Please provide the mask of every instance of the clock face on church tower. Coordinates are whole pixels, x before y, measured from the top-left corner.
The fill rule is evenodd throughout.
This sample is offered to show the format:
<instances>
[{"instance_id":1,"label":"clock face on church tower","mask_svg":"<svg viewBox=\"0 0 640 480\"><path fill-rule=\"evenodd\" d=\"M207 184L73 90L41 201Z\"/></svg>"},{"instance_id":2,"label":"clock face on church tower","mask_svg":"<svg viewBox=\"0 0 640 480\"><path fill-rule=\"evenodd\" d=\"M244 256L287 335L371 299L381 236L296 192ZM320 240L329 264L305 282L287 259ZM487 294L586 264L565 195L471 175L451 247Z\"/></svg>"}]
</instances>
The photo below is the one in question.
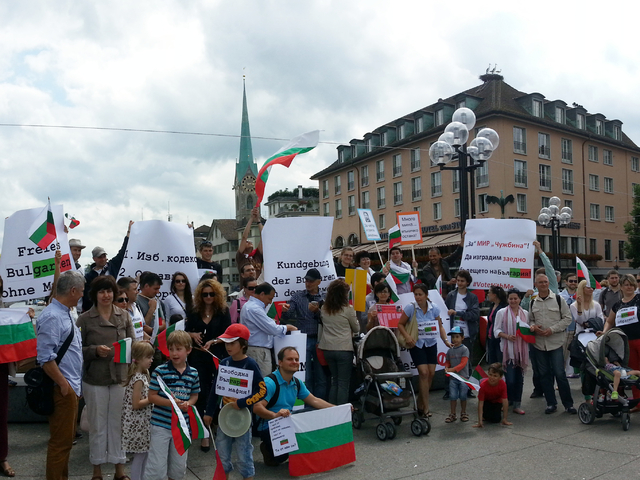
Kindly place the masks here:
<instances>
[{"instance_id":1,"label":"clock face on church tower","mask_svg":"<svg viewBox=\"0 0 640 480\"><path fill-rule=\"evenodd\" d=\"M241 183L241 187L243 192L247 193L251 193L255 191L256 178L252 175L248 175L243 178L243 179Z\"/></svg>"}]
</instances>

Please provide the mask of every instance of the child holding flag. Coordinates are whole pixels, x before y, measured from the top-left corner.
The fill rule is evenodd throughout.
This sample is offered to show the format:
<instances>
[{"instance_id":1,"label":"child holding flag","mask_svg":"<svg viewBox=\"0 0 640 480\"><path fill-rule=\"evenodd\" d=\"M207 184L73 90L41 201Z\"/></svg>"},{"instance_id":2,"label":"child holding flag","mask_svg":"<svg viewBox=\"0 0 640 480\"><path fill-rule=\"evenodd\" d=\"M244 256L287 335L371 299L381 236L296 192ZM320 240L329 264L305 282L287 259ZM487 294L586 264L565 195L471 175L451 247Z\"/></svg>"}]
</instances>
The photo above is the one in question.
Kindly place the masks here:
<instances>
[{"instance_id":1,"label":"child holding flag","mask_svg":"<svg viewBox=\"0 0 640 480\"><path fill-rule=\"evenodd\" d=\"M469 358L469 351L467 347L462 344L464 337L463 331L460 325L452 328L448 335L451 336L451 347L446 354L445 369L446 372L455 372L465 379L469 377L469 368L468 364ZM451 423L457 420L456 413L457 400L460 399L461 409L461 413L460 418L462 422L467 422L470 416L466 413L467 395L469 388L466 384L459 380L451 378L449 384L449 394L451 410L450 414L445 420L446 423Z\"/></svg>"},{"instance_id":2,"label":"child holding flag","mask_svg":"<svg viewBox=\"0 0 640 480\"><path fill-rule=\"evenodd\" d=\"M192 344L191 338L187 332L180 330L170 334L167 340L170 356L169 361L157 367L153 372L149 389L149 402L155 405L151 418L151 436L145 480L162 480L168 476L172 480L179 480L183 478L186 472L187 452L181 455L176 448L176 439L180 438L181 432L176 432L179 426L179 422L172 422L173 409L172 403L162 385L165 385L179 408L183 413L185 421L189 422L188 412L191 406L195 405L200 391L200 385L197 371L187 363L187 357L191 350Z\"/></svg>"},{"instance_id":3,"label":"child holding flag","mask_svg":"<svg viewBox=\"0 0 640 480\"><path fill-rule=\"evenodd\" d=\"M146 466L150 439L150 423L152 408L148 398L149 384L149 369L153 361L154 349L148 342L134 342L131 353L132 361L129 367L123 402L122 415L122 447L123 451L134 454L131 464L131 480L142 480Z\"/></svg>"}]
</instances>

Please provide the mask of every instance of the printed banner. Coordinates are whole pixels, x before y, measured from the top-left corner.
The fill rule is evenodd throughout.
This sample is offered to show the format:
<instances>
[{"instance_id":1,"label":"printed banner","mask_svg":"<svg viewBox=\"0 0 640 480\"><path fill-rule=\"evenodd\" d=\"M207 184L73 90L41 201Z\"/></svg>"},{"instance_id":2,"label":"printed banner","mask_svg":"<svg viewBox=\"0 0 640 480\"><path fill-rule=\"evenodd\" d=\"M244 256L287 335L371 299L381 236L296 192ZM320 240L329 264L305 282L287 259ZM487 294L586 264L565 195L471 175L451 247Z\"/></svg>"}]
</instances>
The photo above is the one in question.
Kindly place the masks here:
<instances>
[{"instance_id":1,"label":"printed banner","mask_svg":"<svg viewBox=\"0 0 640 480\"><path fill-rule=\"evenodd\" d=\"M56 250L60 249L62 254L61 272L76 269L70 253L67 235L64 230L64 214L62 205L53 205L52 210L57 236L45 249L36 246L28 237L28 231L38 216L43 210L42 206L32 209L18 211L5 220L4 237L2 251L0 258L0 274L4 282L3 301L8 303L46 297L50 293L55 269L54 259Z\"/></svg>"},{"instance_id":2,"label":"printed banner","mask_svg":"<svg viewBox=\"0 0 640 480\"><path fill-rule=\"evenodd\" d=\"M277 359L277 354L282 348L291 346L296 348L299 354L299 371L295 372L293 376L297 377L300 381L305 381L305 374L307 366L306 349L307 335L298 331L293 331L289 334L281 337L274 337L274 353Z\"/></svg>"},{"instance_id":3,"label":"printed banner","mask_svg":"<svg viewBox=\"0 0 640 480\"><path fill-rule=\"evenodd\" d=\"M252 392L253 376L254 372L250 370L226 366L220 365L218 369L218 373L215 392L218 395L236 398L244 398L250 396Z\"/></svg>"},{"instance_id":4,"label":"printed banner","mask_svg":"<svg viewBox=\"0 0 640 480\"><path fill-rule=\"evenodd\" d=\"M380 241L381 237L375 221L375 218L370 209L362 209L357 209L359 217L366 237L368 241Z\"/></svg>"},{"instance_id":5,"label":"printed banner","mask_svg":"<svg viewBox=\"0 0 640 480\"><path fill-rule=\"evenodd\" d=\"M499 285L506 290L516 288L523 292L533 288L534 257L535 249L532 242L536 239L536 224L533 220L519 219L469 219L466 224L466 233L460 269L468 270L474 280L469 287L472 290L479 289L486 290L492 285Z\"/></svg>"},{"instance_id":6,"label":"printed banner","mask_svg":"<svg viewBox=\"0 0 640 480\"><path fill-rule=\"evenodd\" d=\"M422 237L420 220L418 212L406 212L404 213L397 213L397 219L401 234L402 241L402 245L417 244L422 243Z\"/></svg>"},{"instance_id":7,"label":"printed banner","mask_svg":"<svg viewBox=\"0 0 640 480\"><path fill-rule=\"evenodd\" d=\"M269 429L274 455L277 456L299 450L294 427L291 416L288 417L280 417L273 419L268 422Z\"/></svg>"},{"instance_id":8,"label":"printed banner","mask_svg":"<svg viewBox=\"0 0 640 480\"><path fill-rule=\"evenodd\" d=\"M330 282L336 279L335 268L330 248L333 223L333 217L292 217L288 218L270 218L265 225L262 234L262 240L264 251L264 280L272 285L276 291L275 300L280 301L289 300L292 294L297 291L305 289L304 277L309 269L314 268L318 269L322 277L320 291L325 292Z\"/></svg>"},{"instance_id":9,"label":"printed banner","mask_svg":"<svg viewBox=\"0 0 640 480\"><path fill-rule=\"evenodd\" d=\"M159 220L138 221L132 225L127 249L118 278L129 276L135 278L144 271L150 271L159 275L163 282L160 293L160 299L164 300L170 293L171 276L178 271L182 272L188 277L194 291L199 279L194 244L193 230L186 225Z\"/></svg>"}]
</instances>

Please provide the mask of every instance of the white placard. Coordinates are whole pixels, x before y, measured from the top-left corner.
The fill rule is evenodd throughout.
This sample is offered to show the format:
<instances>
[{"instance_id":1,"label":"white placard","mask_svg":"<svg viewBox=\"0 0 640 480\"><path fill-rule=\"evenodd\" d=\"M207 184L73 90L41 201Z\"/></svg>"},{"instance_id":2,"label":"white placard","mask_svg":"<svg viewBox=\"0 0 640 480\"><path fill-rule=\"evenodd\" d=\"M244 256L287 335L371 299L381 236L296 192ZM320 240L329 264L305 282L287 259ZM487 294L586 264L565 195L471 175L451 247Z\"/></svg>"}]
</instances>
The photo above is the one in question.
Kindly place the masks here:
<instances>
[{"instance_id":1,"label":"white placard","mask_svg":"<svg viewBox=\"0 0 640 480\"><path fill-rule=\"evenodd\" d=\"M293 374L301 381L304 382L306 378L305 374L307 367L306 348L307 338L307 334L301 333L298 331L293 331L291 334L280 337L274 337L274 353L277 359L278 352L285 347L295 347L299 354L299 370Z\"/></svg>"},{"instance_id":2,"label":"white placard","mask_svg":"<svg viewBox=\"0 0 640 480\"><path fill-rule=\"evenodd\" d=\"M498 285L506 290L516 288L523 292L533 288L534 257L535 249L533 242L536 238L536 224L533 220L519 219L471 219L466 222L464 247L460 269L468 270L473 280L470 289L488 289L492 285Z\"/></svg>"},{"instance_id":3,"label":"white placard","mask_svg":"<svg viewBox=\"0 0 640 480\"><path fill-rule=\"evenodd\" d=\"M336 279L335 267L330 249L333 224L333 217L292 217L288 218L270 218L266 223L262 232L262 241L264 252L264 279L276 289L275 301L285 301L290 299L292 294L305 288L304 277L309 269L314 268L318 269L322 277L320 292L325 292L330 282Z\"/></svg>"},{"instance_id":4,"label":"white placard","mask_svg":"<svg viewBox=\"0 0 640 480\"><path fill-rule=\"evenodd\" d=\"M636 323L638 322L637 307L633 306L619 309L616 313L615 321L615 325L618 327Z\"/></svg>"},{"instance_id":5,"label":"white placard","mask_svg":"<svg viewBox=\"0 0 640 480\"><path fill-rule=\"evenodd\" d=\"M368 241L380 241L381 237L375 221L374 215L372 213L371 209L362 209L357 209L359 217L366 237Z\"/></svg>"},{"instance_id":6,"label":"white placard","mask_svg":"<svg viewBox=\"0 0 640 480\"><path fill-rule=\"evenodd\" d=\"M453 327L460 327L462 330L465 338L469 338L469 334L468 325L466 321L459 317L454 317L453 323Z\"/></svg>"},{"instance_id":7,"label":"white placard","mask_svg":"<svg viewBox=\"0 0 640 480\"><path fill-rule=\"evenodd\" d=\"M401 231L402 245L411 244L418 244L422 242L422 237L419 213L416 212L397 213L397 223Z\"/></svg>"},{"instance_id":8,"label":"white placard","mask_svg":"<svg viewBox=\"0 0 640 480\"><path fill-rule=\"evenodd\" d=\"M119 278L127 276L135 278L144 271L150 271L159 275L163 282L160 292L160 299L164 300L170 293L171 276L178 271L182 272L188 277L193 291L198 283L199 279L194 246L193 230L186 225L159 220L137 221L131 227L128 245L118 277Z\"/></svg>"},{"instance_id":9,"label":"white placard","mask_svg":"<svg viewBox=\"0 0 640 480\"><path fill-rule=\"evenodd\" d=\"M274 456L277 456L290 453L298 450L298 446L294 427L291 416L287 417L279 417L268 421L268 423Z\"/></svg>"},{"instance_id":10,"label":"white placard","mask_svg":"<svg viewBox=\"0 0 640 480\"><path fill-rule=\"evenodd\" d=\"M135 333L135 337L137 341L140 341L144 339L144 332L143 328L145 324L144 320L138 320L133 322L134 331Z\"/></svg>"},{"instance_id":11,"label":"white placard","mask_svg":"<svg viewBox=\"0 0 640 480\"><path fill-rule=\"evenodd\" d=\"M215 393L218 395L235 398L245 398L251 395L252 391L254 373L252 370L220 365L218 371Z\"/></svg>"},{"instance_id":12,"label":"white placard","mask_svg":"<svg viewBox=\"0 0 640 480\"><path fill-rule=\"evenodd\" d=\"M55 251L59 248L62 254L61 271L75 270L75 264L70 253L67 235L64 230L64 214L62 205L51 205L57 237L46 249L42 249L28 239L28 230L46 205L37 208L18 211L5 220L4 236L2 252L0 259L0 274L4 282L4 289L2 300L8 303L46 297L50 292L54 277L55 263Z\"/></svg>"}]
</instances>

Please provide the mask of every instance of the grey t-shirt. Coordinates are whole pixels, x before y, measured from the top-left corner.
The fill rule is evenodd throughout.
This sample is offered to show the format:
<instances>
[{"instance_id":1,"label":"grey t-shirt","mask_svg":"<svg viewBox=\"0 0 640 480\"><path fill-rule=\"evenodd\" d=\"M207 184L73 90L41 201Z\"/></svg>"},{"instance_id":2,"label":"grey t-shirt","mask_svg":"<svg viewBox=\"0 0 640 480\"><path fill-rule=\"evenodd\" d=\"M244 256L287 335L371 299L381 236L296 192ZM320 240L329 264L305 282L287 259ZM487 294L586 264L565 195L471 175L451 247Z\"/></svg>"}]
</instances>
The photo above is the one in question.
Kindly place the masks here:
<instances>
[{"instance_id":1,"label":"grey t-shirt","mask_svg":"<svg viewBox=\"0 0 640 480\"><path fill-rule=\"evenodd\" d=\"M462 344L457 347L453 347L448 350L446 357L451 367L457 367L461 362L463 357L469 357L469 349L464 345ZM469 379L469 363L467 360L467 363L463 369L458 373L462 378Z\"/></svg>"}]
</instances>

